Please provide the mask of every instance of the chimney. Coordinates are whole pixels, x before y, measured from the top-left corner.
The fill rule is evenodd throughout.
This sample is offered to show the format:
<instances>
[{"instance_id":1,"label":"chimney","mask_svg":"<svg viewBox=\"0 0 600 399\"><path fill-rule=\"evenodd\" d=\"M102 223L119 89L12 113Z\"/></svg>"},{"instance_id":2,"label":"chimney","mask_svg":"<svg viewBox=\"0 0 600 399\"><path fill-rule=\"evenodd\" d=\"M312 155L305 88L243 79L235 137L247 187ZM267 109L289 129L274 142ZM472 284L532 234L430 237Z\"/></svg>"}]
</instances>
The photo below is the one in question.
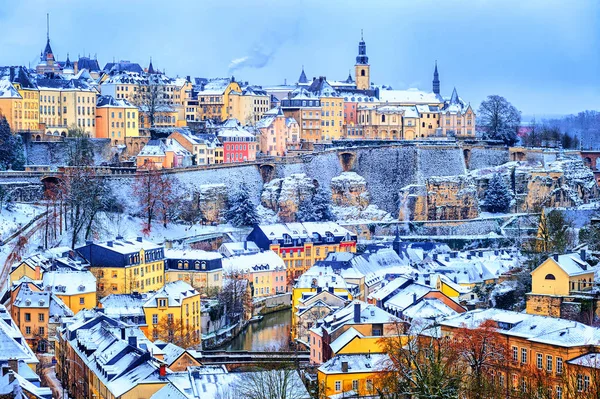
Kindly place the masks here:
<instances>
[{"instance_id":1,"label":"chimney","mask_svg":"<svg viewBox=\"0 0 600 399\"><path fill-rule=\"evenodd\" d=\"M417 298L417 294L415 293L413 293L412 295L413 299L412 297L412 302L413 304L416 303Z\"/></svg>"},{"instance_id":2,"label":"chimney","mask_svg":"<svg viewBox=\"0 0 600 399\"><path fill-rule=\"evenodd\" d=\"M13 370L17 374L19 370L18 365L18 359L14 358L12 358L8 360L8 365L12 371Z\"/></svg>"},{"instance_id":3,"label":"chimney","mask_svg":"<svg viewBox=\"0 0 600 399\"><path fill-rule=\"evenodd\" d=\"M479 251L478 255L479 257L483 257L483 251Z\"/></svg>"},{"instance_id":4,"label":"chimney","mask_svg":"<svg viewBox=\"0 0 600 399\"><path fill-rule=\"evenodd\" d=\"M348 371L348 362L346 361L344 361L341 363L342 367L342 372L347 373Z\"/></svg>"},{"instance_id":5,"label":"chimney","mask_svg":"<svg viewBox=\"0 0 600 399\"><path fill-rule=\"evenodd\" d=\"M586 253L585 249L581 249L580 252L580 257L585 263L586 259Z\"/></svg>"},{"instance_id":6,"label":"chimney","mask_svg":"<svg viewBox=\"0 0 600 399\"><path fill-rule=\"evenodd\" d=\"M109 247L113 247L113 241L107 241L107 246Z\"/></svg>"},{"instance_id":7,"label":"chimney","mask_svg":"<svg viewBox=\"0 0 600 399\"><path fill-rule=\"evenodd\" d=\"M125 328L121 328L121 339L124 340L126 339L126 330Z\"/></svg>"},{"instance_id":8,"label":"chimney","mask_svg":"<svg viewBox=\"0 0 600 399\"><path fill-rule=\"evenodd\" d=\"M554 253L556 254L553 254L553 257L554 261L558 262L559 258L559 254L558 253Z\"/></svg>"},{"instance_id":9,"label":"chimney","mask_svg":"<svg viewBox=\"0 0 600 399\"><path fill-rule=\"evenodd\" d=\"M191 77L192 76L188 75L186 77L187 82L191 82Z\"/></svg>"},{"instance_id":10,"label":"chimney","mask_svg":"<svg viewBox=\"0 0 600 399\"><path fill-rule=\"evenodd\" d=\"M166 375L166 364L161 364L159 369L159 373L160 377L165 377Z\"/></svg>"},{"instance_id":11,"label":"chimney","mask_svg":"<svg viewBox=\"0 0 600 399\"><path fill-rule=\"evenodd\" d=\"M316 291L317 295L318 294L322 292L322 288L319 286L317 286Z\"/></svg>"},{"instance_id":12,"label":"chimney","mask_svg":"<svg viewBox=\"0 0 600 399\"><path fill-rule=\"evenodd\" d=\"M143 242L143 238L140 236L138 236L137 239L138 242Z\"/></svg>"},{"instance_id":13,"label":"chimney","mask_svg":"<svg viewBox=\"0 0 600 399\"><path fill-rule=\"evenodd\" d=\"M499 251L498 250L494 250L494 254L495 256L499 255Z\"/></svg>"},{"instance_id":14,"label":"chimney","mask_svg":"<svg viewBox=\"0 0 600 399\"><path fill-rule=\"evenodd\" d=\"M467 260L471 260L472 259L472 255L470 254L467 255Z\"/></svg>"},{"instance_id":15,"label":"chimney","mask_svg":"<svg viewBox=\"0 0 600 399\"><path fill-rule=\"evenodd\" d=\"M354 317L353 321L356 323L360 323L360 319L361 319L360 315L361 311L361 307L360 303L355 303L354 306Z\"/></svg>"},{"instance_id":16,"label":"chimney","mask_svg":"<svg viewBox=\"0 0 600 399\"><path fill-rule=\"evenodd\" d=\"M334 288L335 287L331 286L329 287L328 288L329 292L332 294L334 294Z\"/></svg>"},{"instance_id":17,"label":"chimney","mask_svg":"<svg viewBox=\"0 0 600 399\"><path fill-rule=\"evenodd\" d=\"M247 240L244 240L244 251L248 250L247 249Z\"/></svg>"},{"instance_id":18,"label":"chimney","mask_svg":"<svg viewBox=\"0 0 600 399\"><path fill-rule=\"evenodd\" d=\"M137 347L137 337L135 336L129 336L128 339L128 344L132 346Z\"/></svg>"}]
</instances>

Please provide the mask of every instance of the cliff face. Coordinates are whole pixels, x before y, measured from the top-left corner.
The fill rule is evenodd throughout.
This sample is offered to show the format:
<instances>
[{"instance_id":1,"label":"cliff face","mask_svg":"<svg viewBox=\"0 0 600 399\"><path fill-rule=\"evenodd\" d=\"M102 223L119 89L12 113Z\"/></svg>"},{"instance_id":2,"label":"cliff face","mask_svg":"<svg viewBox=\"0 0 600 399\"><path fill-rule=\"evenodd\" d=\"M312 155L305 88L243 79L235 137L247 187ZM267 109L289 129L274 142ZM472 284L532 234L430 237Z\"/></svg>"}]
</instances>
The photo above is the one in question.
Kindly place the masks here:
<instances>
[{"instance_id":1,"label":"cliff face","mask_svg":"<svg viewBox=\"0 0 600 399\"><path fill-rule=\"evenodd\" d=\"M312 197L316 189L315 185L312 179L303 174L293 174L285 178L275 179L265 185L261 197L261 203L264 207L277 213L282 222L291 222L295 221L295 215L301 202Z\"/></svg>"},{"instance_id":2,"label":"cliff face","mask_svg":"<svg viewBox=\"0 0 600 399\"><path fill-rule=\"evenodd\" d=\"M388 213L375 205L370 203L371 197L367 187L367 182L363 177L354 172L344 172L331 180L332 204L332 210L338 219L350 221L350 220L389 221L393 220L392 216Z\"/></svg>"},{"instance_id":3,"label":"cliff face","mask_svg":"<svg viewBox=\"0 0 600 399\"><path fill-rule=\"evenodd\" d=\"M522 162L511 162L492 168L474 170L469 174L475 179L479 200L484 199L488 184L494 174L500 173L515 195L516 205L516 211L521 212L534 211L546 207L571 207L585 204L600 198L600 192L592 171L586 166L580 158L571 158L558 160L548 163L546 168Z\"/></svg>"},{"instance_id":4,"label":"cliff face","mask_svg":"<svg viewBox=\"0 0 600 399\"><path fill-rule=\"evenodd\" d=\"M226 210L228 194L228 190L225 184L208 184L199 186L195 194L197 197L197 203L206 221L210 223L215 222L219 222L224 211Z\"/></svg>"},{"instance_id":5,"label":"cliff face","mask_svg":"<svg viewBox=\"0 0 600 399\"><path fill-rule=\"evenodd\" d=\"M445 177L431 177L427 179L424 185L410 185L403 188L400 192L399 220L405 221L412 220L426 220L430 221L445 220L463 220L477 218L479 214L479 209L477 193L477 188L472 178L464 175Z\"/></svg>"}]
</instances>

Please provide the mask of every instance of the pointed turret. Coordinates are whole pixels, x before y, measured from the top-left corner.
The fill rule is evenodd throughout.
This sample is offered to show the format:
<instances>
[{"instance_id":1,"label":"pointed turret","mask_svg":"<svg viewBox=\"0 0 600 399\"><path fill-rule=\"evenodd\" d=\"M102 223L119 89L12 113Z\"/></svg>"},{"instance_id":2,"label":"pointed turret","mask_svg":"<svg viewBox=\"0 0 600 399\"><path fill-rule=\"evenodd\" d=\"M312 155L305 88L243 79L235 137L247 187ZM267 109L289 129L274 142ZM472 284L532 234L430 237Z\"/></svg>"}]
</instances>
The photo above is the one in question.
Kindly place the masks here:
<instances>
[{"instance_id":1,"label":"pointed turret","mask_svg":"<svg viewBox=\"0 0 600 399\"><path fill-rule=\"evenodd\" d=\"M302 70L299 78L298 81L299 84L307 84L308 82L308 80L305 73L304 68L302 65Z\"/></svg>"},{"instance_id":2,"label":"pointed turret","mask_svg":"<svg viewBox=\"0 0 600 399\"><path fill-rule=\"evenodd\" d=\"M361 39L359 43L358 50L358 54L356 58L356 64L359 65L368 65L368 57L366 54L366 44L363 37L363 32L361 28Z\"/></svg>"},{"instance_id":3,"label":"pointed turret","mask_svg":"<svg viewBox=\"0 0 600 399\"><path fill-rule=\"evenodd\" d=\"M49 35L49 14L47 14L47 41L43 54L43 60L46 61L50 61L54 62L55 60L52 49L51 50Z\"/></svg>"},{"instance_id":4,"label":"pointed turret","mask_svg":"<svg viewBox=\"0 0 600 399\"><path fill-rule=\"evenodd\" d=\"M451 104L460 104L460 100L458 95L457 92L456 88L454 88L451 96L450 103Z\"/></svg>"},{"instance_id":5,"label":"pointed turret","mask_svg":"<svg viewBox=\"0 0 600 399\"><path fill-rule=\"evenodd\" d=\"M70 60L69 57L69 53L67 53L67 57L65 62L64 69L73 69L74 65L73 64Z\"/></svg>"},{"instance_id":6,"label":"pointed turret","mask_svg":"<svg viewBox=\"0 0 600 399\"><path fill-rule=\"evenodd\" d=\"M154 67L153 69L152 59L150 56L150 60L148 68L148 74L154 74L155 72Z\"/></svg>"},{"instance_id":7,"label":"pointed turret","mask_svg":"<svg viewBox=\"0 0 600 399\"><path fill-rule=\"evenodd\" d=\"M440 94L440 83L437 65L437 61L436 59L434 72L433 79L433 92L438 95Z\"/></svg>"},{"instance_id":8,"label":"pointed turret","mask_svg":"<svg viewBox=\"0 0 600 399\"><path fill-rule=\"evenodd\" d=\"M354 83L354 81L351 74L351 71L349 71L349 74L345 82L346 83Z\"/></svg>"}]
</instances>

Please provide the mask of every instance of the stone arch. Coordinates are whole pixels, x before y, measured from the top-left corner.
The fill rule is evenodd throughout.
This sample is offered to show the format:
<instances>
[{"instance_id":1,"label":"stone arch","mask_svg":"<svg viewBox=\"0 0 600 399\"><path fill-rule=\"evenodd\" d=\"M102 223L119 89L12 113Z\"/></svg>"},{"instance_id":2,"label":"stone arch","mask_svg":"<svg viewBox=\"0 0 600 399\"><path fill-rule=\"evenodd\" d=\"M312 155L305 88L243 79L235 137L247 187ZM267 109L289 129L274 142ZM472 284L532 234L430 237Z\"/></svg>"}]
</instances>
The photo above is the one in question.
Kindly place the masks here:
<instances>
[{"instance_id":1,"label":"stone arch","mask_svg":"<svg viewBox=\"0 0 600 399\"><path fill-rule=\"evenodd\" d=\"M356 154L352 152L345 151L338 154L341 164L342 168L344 172L351 171L354 167L354 166L356 159Z\"/></svg>"},{"instance_id":2,"label":"stone arch","mask_svg":"<svg viewBox=\"0 0 600 399\"><path fill-rule=\"evenodd\" d=\"M61 138L62 137L66 137L67 136L66 131L65 133L64 131L60 133Z\"/></svg>"},{"instance_id":3,"label":"stone arch","mask_svg":"<svg viewBox=\"0 0 600 399\"><path fill-rule=\"evenodd\" d=\"M584 162L584 163L587 167L592 168L592 158L588 156L586 158L585 156L583 160Z\"/></svg>"},{"instance_id":4,"label":"stone arch","mask_svg":"<svg viewBox=\"0 0 600 399\"><path fill-rule=\"evenodd\" d=\"M41 141L41 137L40 135L36 135L35 140L35 141L39 142Z\"/></svg>"},{"instance_id":5,"label":"stone arch","mask_svg":"<svg viewBox=\"0 0 600 399\"><path fill-rule=\"evenodd\" d=\"M401 138L399 136L398 134L398 131L396 130L392 130L391 133L392 139L396 140Z\"/></svg>"},{"instance_id":6,"label":"stone arch","mask_svg":"<svg viewBox=\"0 0 600 399\"><path fill-rule=\"evenodd\" d=\"M44 196L50 195L54 195L58 194L58 189L62 181L59 177L53 176L43 176L41 180L43 187L44 192Z\"/></svg>"},{"instance_id":7,"label":"stone arch","mask_svg":"<svg viewBox=\"0 0 600 399\"><path fill-rule=\"evenodd\" d=\"M275 165L273 164L263 164L259 166L259 171L263 180L264 183L267 183L272 180L275 176Z\"/></svg>"}]
</instances>

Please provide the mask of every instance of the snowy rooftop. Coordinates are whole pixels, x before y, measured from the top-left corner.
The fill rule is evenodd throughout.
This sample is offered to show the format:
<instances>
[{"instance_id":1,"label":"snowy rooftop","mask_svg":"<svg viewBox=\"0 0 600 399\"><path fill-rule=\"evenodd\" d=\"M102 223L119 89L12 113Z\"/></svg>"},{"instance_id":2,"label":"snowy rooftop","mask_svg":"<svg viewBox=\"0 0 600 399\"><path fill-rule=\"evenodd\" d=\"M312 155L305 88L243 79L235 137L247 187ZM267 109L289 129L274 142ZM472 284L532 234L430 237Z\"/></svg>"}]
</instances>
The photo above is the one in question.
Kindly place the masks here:
<instances>
[{"instance_id":1,"label":"snowy rooftop","mask_svg":"<svg viewBox=\"0 0 600 399\"><path fill-rule=\"evenodd\" d=\"M143 305L148 298L148 294L144 293L139 294L111 294L101 299L100 302L105 314L110 317L120 318L123 317L144 317Z\"/></svg>"},{"instance_id":2,"label":"snowy rooftop","mask_svg":"<svg viewBox=\"0 0 600 399\"><path fill-rule=\"evenodd\" d=\"M144 251L162 248L164 247L139 237L131 239L121 238L100 243L93 243L98 246L106 249L124 254L129 254L138 252L143 249Z\"/></svg>"},{"instance_id":3,"label":"snowy rooftop","mask_svg":"<svg viewBox=\"0 0 600 399\"><path fill-rule=\"evenodd\" d=\"M600 328L591 327L578 322L562 319L503 310L492 308L484 310L475 310L452 317L440 322L441 326L456 327L465 326L471 328L475 328L485 321L490 320L496 322L499 333L523 338L535 342L565 347L571 347L600 344Z\"/></svg>"},{"instance_id":4,"label":"snowy rooftop","mask_svg":"<svg viewBox=\"0 0 600 399\"><path fill-rule=\"evenodd\" d=\"M208 251L193 249L165 249L165 258L170 259L178 259L201 260L207 260L222 259L222 255L218 252Z\"/></svg>"},{"instance_id":5,"label":"snowy rooftop","mask_svg":"<svg viewBox=\"0 0 600 399\"><path fill-rule=\"evenodd\" d=\"M144 307L158 307L158 298L163 298L168 299L168 307L180 307L184 299L194 296L199 296L199 294L192 286L185 282L179 280L167 283L159 290L149 295L147 300L144 304Z\"/></svg>"},{"instance_id":6,"label":"snowy rooftop","mask_svg":"<svg viewBox=\"0 0 600 399\"><path fill-rule=\"evenodd\" d=\"M391 363L389 356L386 354L354 354L350 355L339 355L334 357L319 367L319 371L325 374L353 373L371 373L377 371L382 371L389 367ZM347 371L343 370L347 368Z\"/></svg>"},{"instance_id":7,"label":"snowy rooftop","mask_svg":"<svg viewBox=\"0 0 600 399\"><path fill-rule=\"evenodd\" d=\"M388 102L391 103L401 103L424 104L442 103L443 99L438 95L432 92L427 92L419 90L415 88L411 88L407 90L380 90L379 98L382 103Z\"/></svg>"},{"instance_id":8,"label":"snowy rooftop","mask_svg":"<svg viewBox=\"0 0 600 399\"><path fill-rule=\"evenodd\" d=\"M291 236L293 238L312 238L315 233L320 235L321 237L325 237L329 233L336 237L342 237L346 235L353 235L350 231L333 222L307 222L303 223L294 223L262 225L258 226L268 238L272 240L276 239L279 240L284 238L284 234Z\"/></svg>"},{"instance_id":9,"label":"snowy rooftop","mask_svg":"<svg viewBox=\"0 0 600 399\"><path fill-rule=\"evenodd\" d=\"M425 298L415 304L410 306L403 311L403 315L411 319L417 318L439 320L439 319L449 317L457 314L457 312L453 309L441 301L435 298Z\"/></svg>"},{"instance_id":10,"label":"snowy rooftop","mask_svg":"<svg viewBox=\"0 0 600 399\"><path fill-rule=\"evenodd\" d=\"M595 269L585 261L581 257L579 253L568 253L570 254L558 255L557 259L553 257L549 258L559 265L559 266L567 275L572 276L576 276L589 273L593 273Z\"/></svg>"},{"instance_id":11,"label":"snowy rooftop","mask_svg":"<svg viewBox=\"0 0 600 399\"><path fill-rule=\"evenodd\" d=\"M0 304L0 361L3 361L11 359L23 360L26 364L37 364L38 360L24 338L20 330L16 324L12 319L6 308Z\"/></svg>"},{"instance_id":12,"label":"snowy rooftop","mask_svg":"<svg viewBox=\"0 0 600 399\"><path fill-rule=\"evenodd\" d=\"M285 264L281 257L271 250L268 250L263 252L233 256L223 259L223 269L226 274L232 274L241 273L241 274L279 270L285 270Z\"/></svg>"},{"instance_id":13,"label":"snowy rooftop","mask_svg":"<svg viewBox=\"0 0 600 399\"><path fill-rule=\"evenodd\" d=\"M223 243L219 248L219 252L227 256L235 255L239 255L245 253L257 253L261 251L254 241L246 241L244 242L235 242Z\"/></svg>"},{"instance_id":14,"label":"snowy rooftop","mask_svg":"<svg viewBox=\"0 0 600 399\"><path fill-rule=\"evenodd\" d=\"M85 270L79 271L62 270L60 271L48 271L43 274L43 282L42 284L45 291L51 292L60 296L64 295L68 296L96 292L96 277L89 271Z\"/></svg>"}]
</instances>

